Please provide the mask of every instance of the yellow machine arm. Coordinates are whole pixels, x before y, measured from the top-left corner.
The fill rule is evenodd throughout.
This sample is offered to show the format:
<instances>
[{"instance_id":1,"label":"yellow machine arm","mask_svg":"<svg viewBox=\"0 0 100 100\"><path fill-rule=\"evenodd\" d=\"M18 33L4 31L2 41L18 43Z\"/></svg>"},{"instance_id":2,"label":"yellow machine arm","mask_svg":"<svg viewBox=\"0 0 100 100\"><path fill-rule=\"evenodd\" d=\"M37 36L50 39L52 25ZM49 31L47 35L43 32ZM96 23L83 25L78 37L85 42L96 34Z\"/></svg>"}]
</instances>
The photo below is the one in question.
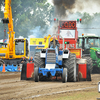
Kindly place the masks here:
<instances>
[{"instance_id":1,"label":"yellow machine arm","mask_svg":"<svg viewBox=\"0 0 100 100\"><path fill-rule=\"evenodd\" d=\"M4 35L6 32L6 27L5 27L7 24L8 28L8 33L7 31L8 35L8 41L7 46L4 47L4 46L0 48L0 59L1 59L5 62L6 66L7 64L12 65L12 64L15 65L19 65L23 56L24 57L27 59L29 58L28 55L28 40L25 38L19 39L15 39L14 36L15 33L13 29L13 24L12 13L11 4L11 0L5 0L5 5L4 14L4 18L2 19L4 26Z\"/></svg>"},{"instance_id":2,"label":"yellow machine arm","mask_svg":"<svg viewBox=\"0 0 100 100\"><path fill-rule=\"evenodd\" d=\"M45 35L44 39L45 41L45 45L44 49L47 48L48 48L49 44L48 45L49 41L50 36L51 37L50 33L47 37Z\"/></svg>"},{"instance_id":3,"label":"yellow machine arm","mask_svg":"<svg viewBox=\"0 0 100 100\"><path fill-rule=\"evenodd\" d=\"M8 39L9 43L8 41L9 54L12 55L13 53L13 48L14 36L15 32L13 30L13 24L12 13L11 4L11 0L5 0L5 4L4 17L2 20L4 24L4 25L8 24L8 32L9 36L8 34L9 40Z\"/></svg>"}]
</instances>

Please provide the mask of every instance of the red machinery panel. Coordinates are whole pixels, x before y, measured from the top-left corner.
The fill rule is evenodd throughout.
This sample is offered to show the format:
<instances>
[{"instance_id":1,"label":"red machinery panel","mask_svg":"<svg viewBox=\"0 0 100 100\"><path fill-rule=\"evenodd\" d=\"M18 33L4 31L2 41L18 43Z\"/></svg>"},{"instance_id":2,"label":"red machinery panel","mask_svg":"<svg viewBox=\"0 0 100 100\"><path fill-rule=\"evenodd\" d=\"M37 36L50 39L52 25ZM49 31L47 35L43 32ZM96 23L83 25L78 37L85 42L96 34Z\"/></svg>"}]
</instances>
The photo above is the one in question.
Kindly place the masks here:
<instances>
[{"instance_id":1,"label":"red machinery panel","mask_svg":"<svg viewBox=\"0 0 100 100\"><path fill-rule=\"evenodd\" d=\"M70 29L74 29L75 31L76 27L76 21L61 21L59 22L60 28L61 29L66 29L66 30Z\"/></svg>"},{"instance_id":2,"label":"red machinery panel","mask_svg":"<svg viewBox=\"0 0 100 100\"><path fill-rule=\"evenodd\" d=\"M27 63L27 67L26 70L27 68L26 72L26 76L27 78L31 78L34 71L34 63Z\"/></svg>"},{"instance_id":3,"label":"red machinery panel","mask_svg":"<svg viewBox=\"0 0 100 100\"><path fill-rule=\"evenodd\" d=\"M87 65L85 64L78 64L78 70L79 78L86 79L87 77Z\"/></svg>"},{"instance_id":4,"label":"red machinery panel","mask_svg":"<svg viewBox=\"0 0 100 100\"><path fill-rule=\"evenodd\" d=\"M76 44L75 40L71 39L70 41L69 39L67 40L68 39L64 40L64 48L69 48L67 49L72 48L76 48ZM61 46L63 45L63 41L59 39L58 40L58 41L60 45ZM65 44L65 42L69 42L69 44ZM61 47L60 47L60 48L61 48Z\"/></svg>"},{"instance_id":5,"label":"red machinery panel","mask_svg":"<svg viewBox=\"0 0 100 100\"><path fill-rule=\"evenodd\" d=\"M76 45L78 37L78 33L76 25L76 21L59 21L58 34L62 35L61 32L63 30L71 30L75 30L75 32L74 34L73 32L74 36L72 39L71 37L69 38L65 36L66 37L62 37L64 38L64 48L68 48L68 49L71 48L76 48ZM63 44L63 40L58 36L58 40L60 44ZM67 45L65 43L66 42L70 43ZM63 33L63 35L65 35L65 31ZM68 46L69 47L67 47L67 46ZM60 46L60 48L61 48L61 47Z\"/></svg>"}]
</instances>

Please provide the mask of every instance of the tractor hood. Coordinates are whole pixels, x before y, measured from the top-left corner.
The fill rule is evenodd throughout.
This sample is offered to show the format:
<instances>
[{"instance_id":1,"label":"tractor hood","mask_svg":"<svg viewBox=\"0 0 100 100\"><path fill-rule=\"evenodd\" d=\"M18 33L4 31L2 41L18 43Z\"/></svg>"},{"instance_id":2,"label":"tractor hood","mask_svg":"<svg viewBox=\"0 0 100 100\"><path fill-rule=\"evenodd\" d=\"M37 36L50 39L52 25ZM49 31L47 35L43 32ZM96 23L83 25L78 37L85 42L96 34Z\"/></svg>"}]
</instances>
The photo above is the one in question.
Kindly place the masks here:
<instances>
[{"instance_id":1,"label":"tractor hood","mask_svg":"<svg viewBox=\"0 0 100 100\"><path fill-rule=\"evenodd\" d=\"M90 50L99 51L100 53L100 48L98 47L91 47Z\"/></svg>"}]
</instances>

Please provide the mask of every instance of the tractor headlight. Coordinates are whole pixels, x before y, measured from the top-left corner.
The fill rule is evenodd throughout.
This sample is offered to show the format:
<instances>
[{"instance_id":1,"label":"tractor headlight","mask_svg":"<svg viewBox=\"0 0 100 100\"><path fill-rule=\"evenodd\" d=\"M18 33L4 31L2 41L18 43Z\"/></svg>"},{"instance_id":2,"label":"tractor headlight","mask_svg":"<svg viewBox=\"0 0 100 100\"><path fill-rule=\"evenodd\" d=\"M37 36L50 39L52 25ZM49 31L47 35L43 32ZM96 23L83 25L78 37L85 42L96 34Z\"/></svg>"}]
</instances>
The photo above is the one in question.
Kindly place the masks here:
<instances>
[{"instance_id":1,"label":"tractor headlight","mask_svg":"<svg viewBox=\"0 0 100 100\"><path fill-rule=\"evenodd\" d=\"M41 52L42 53L46 53L46 49L42 49Z\"/></svg>"},{"instance_id":2,"label":"tractor headlight","mask_svg":"<svg viewBox=\"0 0 100 100\"><path fill-rule=\"evenodd\" d=\"M100 54L100 52L97 52L97 54Z\"/></svg>"},{"instance_id":3,"label":"tractor headlight","mask_svg":"<svg viewBox=\"0 0 100 100\"><path fill-rule=\"evenodd\" d=\"M68 50L64 50L64 54L68 54Z\"/></svg>"}]
</instances>

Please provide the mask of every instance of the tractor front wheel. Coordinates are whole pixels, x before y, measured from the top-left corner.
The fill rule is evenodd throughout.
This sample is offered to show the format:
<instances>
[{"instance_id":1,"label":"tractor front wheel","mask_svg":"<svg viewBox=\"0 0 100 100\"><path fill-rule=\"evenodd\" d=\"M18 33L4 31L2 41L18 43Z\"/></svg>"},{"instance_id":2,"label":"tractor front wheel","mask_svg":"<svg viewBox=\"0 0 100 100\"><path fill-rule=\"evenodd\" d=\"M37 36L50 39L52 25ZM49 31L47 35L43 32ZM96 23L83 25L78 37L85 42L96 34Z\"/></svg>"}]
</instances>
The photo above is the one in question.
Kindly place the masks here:
<instances>
[{"instance_id":1,"label":"tractor front wheel","mask_svg":"<svg viewBox=\"0 0 100 100\"><path fill-rule=\"evenodd\" d=\"M64 68L63 71L62 78L62 82L65 83L67 82L67 76L68 78L67 73L67 68Z\"/></svg>"},{"instance_id":2,"label":"tractor front wheel","mask_svg":"<svg viewBox=\"0 0 100 100\"><path fill-rule=\"evenodd\" d=\"M35 67L34 72L35 83L36 82L40 81L39 80L38 69L38 67Z\"/></svg>"}]
</instances>

